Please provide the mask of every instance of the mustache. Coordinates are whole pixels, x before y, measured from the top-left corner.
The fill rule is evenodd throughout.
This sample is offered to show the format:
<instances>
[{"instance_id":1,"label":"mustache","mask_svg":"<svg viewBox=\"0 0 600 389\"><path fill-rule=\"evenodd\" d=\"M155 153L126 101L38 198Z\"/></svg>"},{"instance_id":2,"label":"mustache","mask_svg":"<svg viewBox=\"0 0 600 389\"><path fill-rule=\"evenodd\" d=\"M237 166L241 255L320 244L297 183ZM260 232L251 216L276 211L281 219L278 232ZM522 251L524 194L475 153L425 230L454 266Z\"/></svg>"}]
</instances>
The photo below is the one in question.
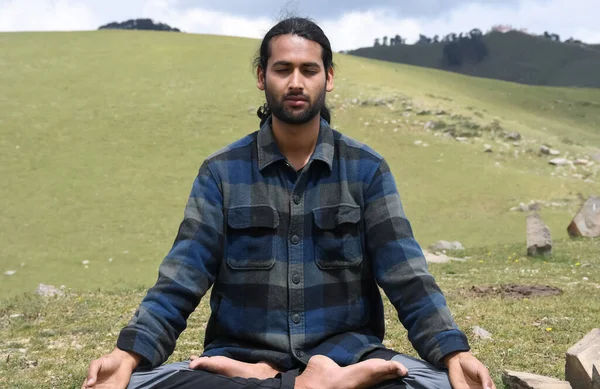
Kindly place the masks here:
<instances>
[{"instance_id":1,"label":"mustache","mask_svg":"<svg viewBox=\"0 0 600 389\"><path fill-rule=\"evenodd\" d=\"M285 100L289 98L300 98L307 101L311 101L310 100L309 96L305 95L302 93L288 93L283 96L283 100Z\"/></svg>"}]
</instances>

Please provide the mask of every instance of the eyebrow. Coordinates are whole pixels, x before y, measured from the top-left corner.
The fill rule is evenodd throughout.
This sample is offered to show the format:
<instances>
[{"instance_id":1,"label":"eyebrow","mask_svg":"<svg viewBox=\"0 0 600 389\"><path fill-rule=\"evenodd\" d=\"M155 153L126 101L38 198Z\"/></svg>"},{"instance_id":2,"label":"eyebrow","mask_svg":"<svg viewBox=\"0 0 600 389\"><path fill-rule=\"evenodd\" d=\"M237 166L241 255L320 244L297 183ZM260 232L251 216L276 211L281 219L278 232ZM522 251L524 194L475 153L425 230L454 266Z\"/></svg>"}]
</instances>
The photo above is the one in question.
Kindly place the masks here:
<instances>
[{"instance_id":1,"label":"eyebrow","mask_svg":"<svg viewBox=\"0 0 600 389\"><path fill-rule=\"evenodd\" d=\"M288 61L278 61L272 64L273 67L278 66L290 66L292 63ZM302 64L303 67L319 67L320 69L320 65L318 63L314 62L307 62Z\"/></svg>"}]
</instances>

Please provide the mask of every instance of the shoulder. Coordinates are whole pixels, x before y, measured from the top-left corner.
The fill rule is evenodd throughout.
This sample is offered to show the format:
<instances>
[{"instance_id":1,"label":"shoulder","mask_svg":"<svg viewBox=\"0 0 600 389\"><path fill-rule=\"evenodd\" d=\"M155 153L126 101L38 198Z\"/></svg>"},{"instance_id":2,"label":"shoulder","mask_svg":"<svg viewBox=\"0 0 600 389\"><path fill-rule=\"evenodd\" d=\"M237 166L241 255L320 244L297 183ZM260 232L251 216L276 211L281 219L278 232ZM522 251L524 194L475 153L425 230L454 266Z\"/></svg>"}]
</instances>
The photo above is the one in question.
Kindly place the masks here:
<instances>
[{"instance_id":1,"label":"shoulder","mask_svg":"<svg viewBox=\"0 0 600 389\"><path fill-rule=\"evenodd\" d=\"M244 152L249 151L253 144L256 140L257 131L249 134L210 154L205 160L205 163L210 163L212 162L226 160L239 155L239 154Z\"/></svg>"},{"instance_id":2,"label":"shoulder","mask_svg":"<svg viewBox=\"0 0 600 389\"><path fill-rule=\"evenodd\" d=\"M381 155L372 148L366 144L344 134L336 130L333 130L333 135L335 147L340 151L340 157L349 157L353 159L359 158L361 160L378 163L384 160L383 156Z\"/></svg>"}]
</instances>

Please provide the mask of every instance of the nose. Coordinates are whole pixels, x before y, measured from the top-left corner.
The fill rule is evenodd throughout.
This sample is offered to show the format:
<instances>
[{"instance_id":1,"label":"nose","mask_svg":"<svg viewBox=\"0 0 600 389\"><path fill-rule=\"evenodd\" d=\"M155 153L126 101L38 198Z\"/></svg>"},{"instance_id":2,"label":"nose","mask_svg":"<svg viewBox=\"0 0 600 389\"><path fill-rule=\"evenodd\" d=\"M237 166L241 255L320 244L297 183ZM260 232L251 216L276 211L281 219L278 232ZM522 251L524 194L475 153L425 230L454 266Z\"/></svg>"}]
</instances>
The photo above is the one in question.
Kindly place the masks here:
<instances>
[{"instance_id":1,"label":"nose","mask_svg":"<svg viewBox=\"0 0 600 389\"><path fill-rule=\"evenodd\" d=\"M303 78L300 69L296 69L292 72L291 76L289 86L290 89L298 91L299 90L301 91L303 88Z\"/></svg>"}]
</instances>

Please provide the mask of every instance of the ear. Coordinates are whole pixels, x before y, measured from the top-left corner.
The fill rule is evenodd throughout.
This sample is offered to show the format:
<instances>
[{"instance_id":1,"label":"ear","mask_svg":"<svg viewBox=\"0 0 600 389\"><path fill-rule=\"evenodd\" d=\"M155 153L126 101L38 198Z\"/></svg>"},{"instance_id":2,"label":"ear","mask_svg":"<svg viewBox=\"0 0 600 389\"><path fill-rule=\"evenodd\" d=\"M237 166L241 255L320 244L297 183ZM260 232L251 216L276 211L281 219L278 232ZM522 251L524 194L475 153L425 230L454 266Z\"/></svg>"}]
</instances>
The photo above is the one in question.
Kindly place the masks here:
<instances>
[{"instance_id":1,"label":"ear","mask_svg":"<svg viewBox=\"0 0 600 389\"><path fill-rule=\"evenodd\" d=\"M334 69L331 65L327 71L326 90L328 92L329 92L333 91L334 87Z\"/></svg>"},{"instance_id":2,"label":"ear","mask_svg":"<svg viewBox=\"0 0 600 389\"><path fill-rule=\"evenodd\" d=\"M266 90L265 89L265 78L266 76L263 68L259 66L257 68L257 88L262 91Z\"/></svg>"}]
</instances>

